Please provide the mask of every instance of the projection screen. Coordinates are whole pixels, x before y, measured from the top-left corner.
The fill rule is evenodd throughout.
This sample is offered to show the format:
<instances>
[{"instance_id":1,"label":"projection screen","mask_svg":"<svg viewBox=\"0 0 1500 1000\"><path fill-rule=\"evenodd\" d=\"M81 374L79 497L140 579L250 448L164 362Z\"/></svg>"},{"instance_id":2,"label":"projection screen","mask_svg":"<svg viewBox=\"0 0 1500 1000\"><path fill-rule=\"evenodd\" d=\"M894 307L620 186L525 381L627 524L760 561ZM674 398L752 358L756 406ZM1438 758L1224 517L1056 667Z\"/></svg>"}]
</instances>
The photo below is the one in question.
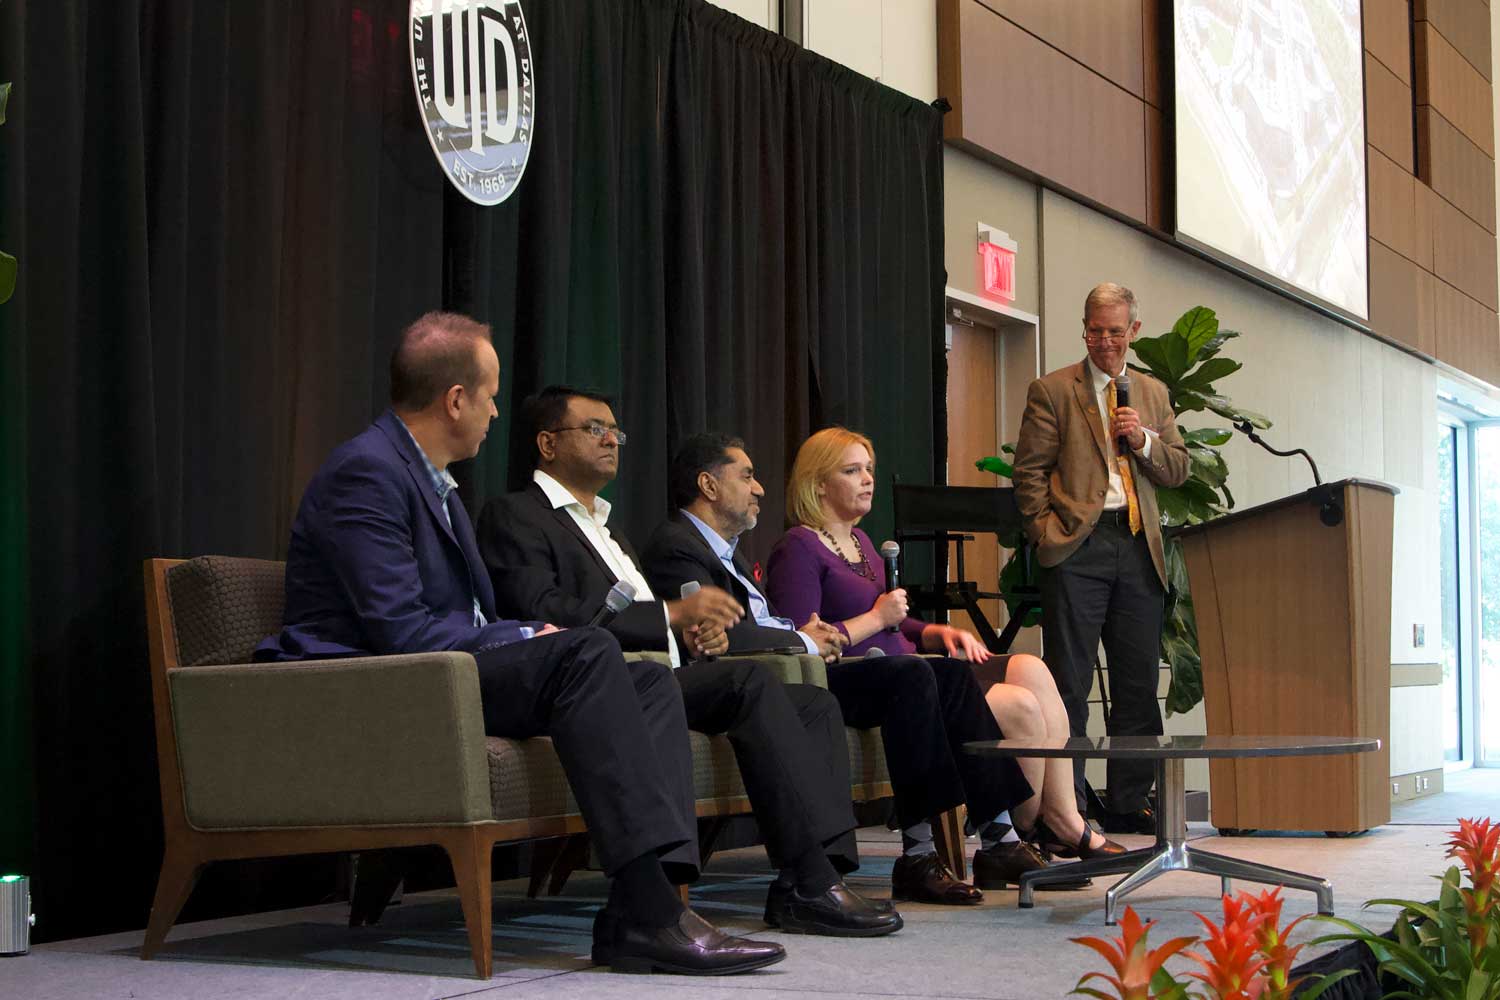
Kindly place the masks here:
<instances>
[{"instance_id":1,"label":"projection screen","mask_svg":"<svg viewBox=\"0 0 1500 1000\"><path fill-rule=\"evenodd\" d=\"M1367 202L1360 0L1174 0L1176 236L1180 241L1330 311L1360 322L1368 318Z\"/></svg>"}]
</instances>

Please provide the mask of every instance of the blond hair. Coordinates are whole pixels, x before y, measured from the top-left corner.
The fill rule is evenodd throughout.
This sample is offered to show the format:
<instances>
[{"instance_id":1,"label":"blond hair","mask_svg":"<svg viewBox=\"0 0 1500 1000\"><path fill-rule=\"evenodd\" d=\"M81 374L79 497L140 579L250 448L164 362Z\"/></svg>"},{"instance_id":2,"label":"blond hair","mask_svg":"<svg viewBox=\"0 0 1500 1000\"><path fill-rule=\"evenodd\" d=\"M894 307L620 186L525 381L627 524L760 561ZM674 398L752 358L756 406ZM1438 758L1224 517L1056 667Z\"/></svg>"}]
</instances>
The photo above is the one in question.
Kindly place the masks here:
<instances>
[{"instance_id":1,"label":"blond hair","mask_svg":"<svg viewBox=\"0 0 1500 1000\"><path fill-rule=\"evenodd\" d=\"M1129 312L1129 319L1132 324L1138 320L1138 304L1133 292L1127 287L1114 283L1101 283L1093 288L1086 297L1084 315L1083 319L1086 324L1090 313L1095 308L1117 305L1127 305Z\"/></svg>"},{"instance_id":2,"label":"blond hair","mask_svg":"<svg viewBox=\"0 0 1500 1000\"><path fill-rule=\"evenodd\" d=\"M818 489L843 463L843 454L850 445L859 444L865 448L873 465L875 458L874 446L868 437L840 426L832 426L813 433L798 449L786 488L787 516L790 523L816 529L823 527L827 520Z\"/></svg>"}]
</instances>

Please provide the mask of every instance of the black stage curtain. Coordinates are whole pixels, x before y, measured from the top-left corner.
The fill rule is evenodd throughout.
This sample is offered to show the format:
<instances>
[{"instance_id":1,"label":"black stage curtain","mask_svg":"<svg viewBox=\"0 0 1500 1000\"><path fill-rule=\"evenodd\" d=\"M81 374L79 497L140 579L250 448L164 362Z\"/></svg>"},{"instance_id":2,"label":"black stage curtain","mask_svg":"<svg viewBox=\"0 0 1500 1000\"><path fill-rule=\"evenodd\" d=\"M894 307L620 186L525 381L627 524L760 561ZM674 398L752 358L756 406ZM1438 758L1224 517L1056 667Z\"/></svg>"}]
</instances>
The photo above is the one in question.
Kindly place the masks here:
<instances>
[{"instance_id":1,"label":"black stage curtain","mask_svg":"<svg viewBox=\"0 0 1500 1000\"><path fill-rule=\"evenodd\" d=\"M498 208L476 208L446 185L419 124L408 59L405 0L193 3L188 0L8 0L0 6L0 79L15 81L9 121L0 128L0 247L21 258L22 284L0 315L0 789L0 867L33 874L41 939L143 926L160 856L159 808L143 624L142 559L209 552L280 557L302 486L332 445L362 429L385 405L387 354L402 324L435 306L467 311L494 325L505 405L482 454L459 473L470 512L525 474L530 447L511 419L520 396L552 380L611 391L631 440L614 493L621 528L640 543L664 511L668 455L685 435L710 426L744 435L771 494L750 552L761 559L782 523L784 470L808 431L841 421L876 440L881 474L931 482L940 460L942 255L941 114L697 0L551 0L524 4L538 74L535 144L518 193ZM866 522L877 540L890 530L887 506Z\"/></svg>"}]
</instances>

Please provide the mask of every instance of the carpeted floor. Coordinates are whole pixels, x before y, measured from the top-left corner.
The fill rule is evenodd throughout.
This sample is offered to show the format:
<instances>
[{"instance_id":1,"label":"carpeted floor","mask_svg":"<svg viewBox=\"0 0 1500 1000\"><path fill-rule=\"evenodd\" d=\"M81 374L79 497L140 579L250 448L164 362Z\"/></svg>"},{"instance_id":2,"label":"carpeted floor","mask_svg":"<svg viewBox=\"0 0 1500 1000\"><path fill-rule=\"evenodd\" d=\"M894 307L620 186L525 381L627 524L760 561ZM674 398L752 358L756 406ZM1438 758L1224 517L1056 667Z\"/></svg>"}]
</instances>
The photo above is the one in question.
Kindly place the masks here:
<instances>
[{"instance_id":1,"label":"carpeted floor","mask_svg":"<svg viewBox=\"0 0 1500 1000\"><path fill-rule=\"evenodd\" d=\"M769 931L759 918L769 874L763 850L745 849L719 855L693 894L695 908L726 927L785 943L790 957L779 965L750 975L720 980L617 976L588 965L589 929L606 887L601 876L585 873L574 878L563 897L529 902L522 882L497 883L494 936L496 977L488 982L474 980L457 897L443 892L408 895L378 927L349 931L346 906L334 905L187 925L175 929L163 953L151 963L138 960L139 932L48 944L25 956L0 959L0 999L33 1000L316 998L320 1000L429 1000L462 997L714 998L718 1000L830 1000L837 997L909 997L1020 1000L1064 997L1084 972L1101 967L1099 958L1067 938L1115 933L1103 925L1104 881L1087 891L1039 893L1036 909L1018 910L1014 891L988 893L985 905L971 909L902 905L907 927L888 939L852 940L789 936ZM1334 840L1318 835L1223 839L1204 824L1193 829L1199 846L1331 878L1338 914L1388 927L1390 911L1361 913L1363 899L1389 895L1428 898L1432 875L1444 869L1443 827L1390 825L1352 839ZM1144 917L1159 920L1153 941L1199 931L1193 912L1217 909L1217 879L1181 873L1163 876L1132 898ZM864 865L850 883L874 896L888 895L890 865L899 847L886 830L861 831ZM1286 918L1313 910L1309 893L1287 894ZM1304 923L1298 938L1314 937L1321 929ZM1132 846L1145 846L1146 838L1120 838Z\"/></svg>"}]
</instances>

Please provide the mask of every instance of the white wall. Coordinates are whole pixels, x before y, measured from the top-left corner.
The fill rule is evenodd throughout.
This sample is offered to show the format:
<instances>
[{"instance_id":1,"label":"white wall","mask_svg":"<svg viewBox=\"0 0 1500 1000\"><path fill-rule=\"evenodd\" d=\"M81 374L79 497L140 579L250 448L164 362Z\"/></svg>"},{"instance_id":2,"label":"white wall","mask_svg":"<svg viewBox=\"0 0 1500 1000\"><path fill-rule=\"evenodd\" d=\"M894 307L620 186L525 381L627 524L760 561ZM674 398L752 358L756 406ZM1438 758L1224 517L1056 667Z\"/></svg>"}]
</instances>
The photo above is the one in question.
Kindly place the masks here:
<instances>
[{"instance_id":1,"label":"white wall","mask_svg":"<svg viewBox=\"0 0 1500 1000\"><path fill-rule=\"evenodd\" d=\"M926 103L936 99L937 95L937 37L935 0L804 0L803 44L807 48Z\"/></svg>"},{"instance_id":2,"label":"white wall","mask_svg":"<svg viewBox=\"0 0 1500 1000\"><path fill-rule=\"evenodd\" d=\"M706 0L708 2L725 9L768 30L775 31L779 30L779 0Z\"/></svg>"}]
</instances>

